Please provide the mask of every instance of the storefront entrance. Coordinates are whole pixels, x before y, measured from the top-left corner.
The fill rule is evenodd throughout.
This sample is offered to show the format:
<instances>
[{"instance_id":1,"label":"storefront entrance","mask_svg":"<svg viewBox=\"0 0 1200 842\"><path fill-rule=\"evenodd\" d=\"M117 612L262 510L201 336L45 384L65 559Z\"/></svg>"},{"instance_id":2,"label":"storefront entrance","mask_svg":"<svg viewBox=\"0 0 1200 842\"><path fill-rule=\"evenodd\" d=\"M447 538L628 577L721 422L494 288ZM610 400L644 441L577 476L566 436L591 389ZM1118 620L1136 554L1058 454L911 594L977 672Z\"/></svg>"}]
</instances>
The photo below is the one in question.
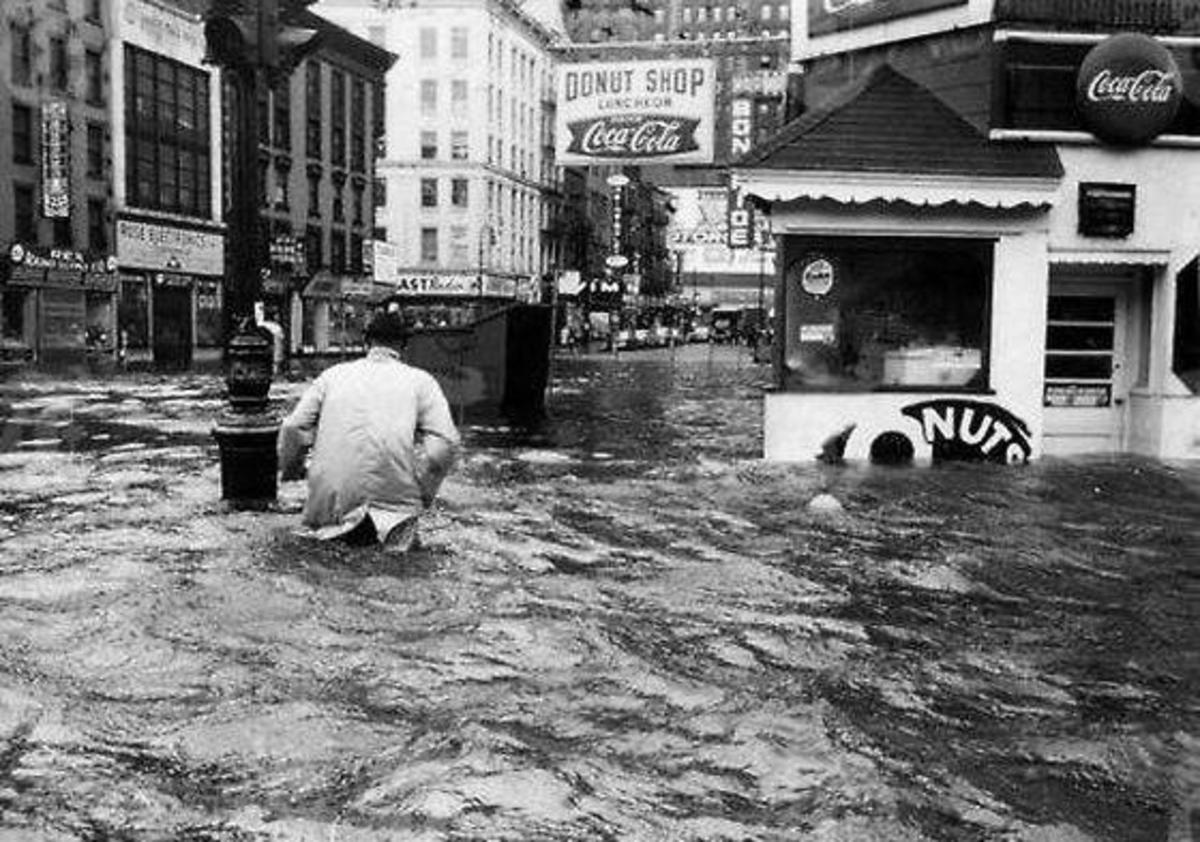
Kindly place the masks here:
<instances>
[{"instance_id":1,"label":"storefront entrance","mask_svg":"<svg viewBox=\"0 0 1200 842\"><path fill-rule=\"evenodd\" d=\"M1119 281L1052 281L1048 299L1043 401L1044 402L1044 450L1051 455L1116 452L1123 450L1126 444L1129 390L1132 385L1127 357L1127 341L1130 319L1131 284Z\"/></svg>"},{"instance_id":2,"label":"storefront entrance","mask_svg":"<svg viewBox=\"0 0 1200 842\"><path fill-rule=\"evenodd\" d=\"M184 369L192 364L192 312L190 287L163 284L155 287L153 294L153 350L155 366L161 369Z\"/></svg>"}]
</instances>

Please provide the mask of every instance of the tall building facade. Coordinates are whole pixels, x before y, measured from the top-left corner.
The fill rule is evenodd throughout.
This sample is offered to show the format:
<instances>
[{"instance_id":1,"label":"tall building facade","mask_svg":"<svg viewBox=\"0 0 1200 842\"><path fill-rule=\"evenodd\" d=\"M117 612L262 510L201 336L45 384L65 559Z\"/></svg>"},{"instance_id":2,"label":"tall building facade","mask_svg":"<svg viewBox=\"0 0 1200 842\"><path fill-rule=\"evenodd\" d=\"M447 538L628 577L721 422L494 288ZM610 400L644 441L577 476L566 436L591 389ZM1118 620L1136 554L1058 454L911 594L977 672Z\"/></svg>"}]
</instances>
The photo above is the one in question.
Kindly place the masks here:
<instances>
[{"instance_id":1,"label":"tall building facade","mask_svg":"<svg viewBox=\"0 0 1200 842\"><path fill-rule=\"evenodd\" d=\"M375 277L413 295L491 299L529 298L536 295L543 273L553 270L560 259L552 233L561 214L561 175L553 160L554 31L509 0L441 0L421 4L377 3L364 0L323 0L313 10L400 56L387 77L386 144L379 171L386 187Z\"/></svg>"},{"instance_id":2,"label":"tall building facade","mask_svg":"<svg viewBox=\"0 0 1200 842\"><path fill-rule=\"evenodd\" d=\"M111 353L116 326L116 276L113 258L112 206L108 189L112 176L112 134L109 109L114 92L108 67L110 36L115 21L110 4L96 0L68 3L64 0L11 0L0 7L0 205L0 243L5 247L0 262L0 356L13 360L82 362L87 356Z\"/></svg>"},{"instance_id":3,"label":"tall building facade","mask_svg":"<svg viewBox=\"0 0 1200 842\"><path fill-rule=\"evenodd\" d=\"M373 295L371 241L377 236L377 211L384 194L376 169L383 140L385 116L385 75L396 59L392 54L319 16L305 12L294 23L317 31L319 47L285 78L263 93L259 102L259 160L265 260L269 268L262 285L262 317L281 325L290 354L319 354L353 348L362 342L362 330Z\"/></svg>"},{"instance_id":4,"label":"tall building facade","mask_svg":"<svg viewBox=\"0 0 1200 842\"><path fill-rule=\"evenodd\" d=\"M107 4L113 16L114 37L110 42L112 141L111 187L116 211L115 240L119 277L117 340L120 355L126 364L178 368L220 360L225 337L222 313L225 285L224 227L222 215L220 71L205 63L201 0L116 0Z\"/></svg>"}]
</instances>

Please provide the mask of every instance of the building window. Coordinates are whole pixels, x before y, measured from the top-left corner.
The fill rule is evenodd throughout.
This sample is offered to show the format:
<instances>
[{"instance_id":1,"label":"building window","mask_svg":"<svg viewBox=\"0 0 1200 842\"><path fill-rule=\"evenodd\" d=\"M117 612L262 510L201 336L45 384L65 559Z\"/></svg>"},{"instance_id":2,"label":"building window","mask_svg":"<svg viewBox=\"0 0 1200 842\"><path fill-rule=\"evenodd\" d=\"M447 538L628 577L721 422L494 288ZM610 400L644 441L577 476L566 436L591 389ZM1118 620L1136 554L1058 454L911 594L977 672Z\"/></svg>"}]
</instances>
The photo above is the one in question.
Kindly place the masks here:
<instances>
[{"instance_id":1,"label":"building window","mask_svg":"<svg viewBox=\"0 0 1200 842\"><path fill-rule=\"evenodd\" d=\"M421 200L421 207L428 208L436 207L438 203L438 183L436 178L422 178L420 182Z\"/></svg>"},{"instance_id":2,"label":"building window","mask_svg":"<svg viewBox=\"0 0 1200 842\"><path fill-rule=\"evenodd\" d=\"M52 239L54 247L70 249L74 244L73 231L70 218L56 218L52 220Z\"/></svg>"},{"instance_id":3,"label":"building window","mask_svg":"<svg viewBox=\"0 0 1200 842\"><path fill-rule=\"evenodd\" d=\"M85 19L90 22L98 24L102 22L102 6L103 0L86 0L85 9Z\"/></svg>"},{"instance_id":4,"label":"building window","mask_svg":"<svg viewBox=\"0 0 1200 842\"><path fill-rule=\"evenodd\" d=\"M104 199L89 199L87 203L88 235L89 248L96 253L104 253L108 251L108 243L106 219L106 204Z\"/></svg>"},{"instance_id":5,"label":"building window","mask_svg":"<svg viewBox=\"0 0 1200 842\"><path fill-rule=\"evenodd\" d=\"M305 239L305 261L307 270L310 275L321 269L323 264L322 243L322 229L318 226L311 225L306 228Z\"/></svg>"},{"instance_id":6,"label":"building window","mask_svg":"<svg viewBox=\"0 0 1200 842\"><path fill-rule=\"evenodd\" d=\"M11 71L12 83L16 85L28 86L32 84L33 55L32 34L30 28L13 23L10 25L11 43Z\"/></svg>"},{"instance_id":7,"label":"building window","mask_svg":"<svg viewBox=\"0 0 1200 842\"><path fill-rule=\"evenodd\" d=\"M320 217L320 194L321 172L317 169L311 169L307 171L308 197L308 206L307 213L309 217Z\"/></svg>"},{"instance_id":8,"label":"building window","mask_svg":"<svg viewBox=\"0 0 1200 842\"><path fill-rule=\"evenodd\" d=\"M778 18L782 21L787 21L790 17L790 6L787 4L780 4L778 7Z\"/></svg>"},{"instance_id":9,"label":"building window","mask_svg":"<svg viewBox=\"0 0 1200 842\"><path fill-rule=\"evenodd\" d=\"M345 181L344 174L340 175L335 173L332 186L332 216L335 222L345 222L344 193L344 187Z\"/></svg>"},{"instance_id":10,"label":"building window","mask_svg":"<svg viewBox=\"0 0 1200 842\"><path fill-rule=\"evenodd\" d=\"M771 20L773 8L770 4L763 4L760 8L760 19L764 21Z\"/></svg>"},{"instance_id":11,"label":"building window","mask_svg":"<svg viewBox=\"0 0 1200 842\"><path fill-rule=\"evenodd\" d=\"M430 27L422 27L419 32L419 55L422 60L429 60L436 59L437 51L437 32L436 28Z\"/></svg>"},{"instance_id":12,"label":"building window","mask_svg":"<svg viewBox=\"0 0 1200 842\"><path fill-rule=\"evenodd\" d=\"M103 66L101 53L88 49L85 53L86 101L92 105L104 106L105 101L103 87Z\"/></svg>"},{"instance_id":13,"label":"building window","mask_svg":"<svg viewBox=\"0 0 1200 842\"><path fill-rule=\"evenodd\" d=\"M795 277L786 277L784 352L787 388L795 390L869 391L895 389L979 390L987 387L986 340L992 269L991 244L983 241L939 239L886 240L881 238L792 238L783 263ZM819 281L820 289L805 291Z\"/></svg>"},{"instance_id":14,"label":"building window","mask_svg":"<svg viewBox=\"0 0 1200 842\"><path fill-rule=\"evenodd\" d=\"M331 232L330 247L330 268L333 273L338 274L344 274L347 268L346 263L346 236L344 232L335 230Z\"/></svg>"},{"instance_id":15,"label":"building window","mask_svg":"<svg viewBox=\"0 0 1200 842\"><path fill-rule=\"evenodd\" d=\"M342 71L333 69L330 76L331 136L330 151L331 161L334 166L345 166L346 160L346 118L347 114L346 91L346 80L345 75Z\"/></svg>"},{"instance_id":16,"label":"building window","mask_svg":"<svg viewBox=\"0 0 1200 842\"><path fill-rule=\"evenodd\" d=\"M359 234L350 234L349 272L358 275L363 274L365 270L364 263L364 238Z\"/></svg>"},{"instance_id":17,"label":"building window","mask_svg":"<svg viewBox=\"0 0 1200 842\"><path fill-rule=\"evenodd\" d=\"M436 264L438 260L438 230L435 228L422 228L420 234L421 239L420 246L420 261L424 264Z\"/></svg>"},{"instance_id":18,"label":"building window","mask_svg":"<svg viewBox=\"0 0 1200 842\"><path fill-rule=\"evenodd\" d=\"M67 42L65 38L56 37L50 39L50 81L54 90L65 93L69 84L69 64L67 48Z\"/></svg>"},{"instance_id":19,"label":"building window","mask_svg":"<svg viewBox=\"0 0 1200 842\"><path fill-rule=\"evenodd\" d=\"M88 122L86 133L87 154L86 163L86 173L89 178L103 178L104 174L105 130L103 124Z\"/></svg>"},{"instance_id":20,"label":"building window","mask_svg":"<svg viewBox=\"0 0 1200 842\"><path fill-rule=\"evenodd\" d=\"M422 116L431 117L436 116L437 112L437 80L431 79L423 79L420 84L420 108Z\"/></svg>"},{"instance_id":21,"label":"building window","mask_svg":"<svg viewBox=\"0 0 1200 842\"><path fill-rule=\"evenodd\" d=\"M273 145L278 148L290 151L291 143L291 93L289 80L283 79L271 93L273 118L272 116Z\"/></svg>"},{"instance_id":22,"label":"building window","mask_svg":"<svg viewBox=\"0 0 1200 842\"><path fill-rule=\"evenodd\" d=\"M29 106L13 103L12 107L13 157L14 163L23 164L32 164L34 143L32 110Z\"/></svg>"},{"instance_id":23,"label":"building window","mask_svg":"<svg viewBox=\"0 0 1200 842\"><path fill-rule=\"evenodd\" d=\"M17 184L14 187L14 235L16 240L28 243L36 243L38 238L37 233L37 217L35 213L35 191L33 185Z\"/></svg>"},{"instance_id":24,"label":"building window","mask_svg":"<svg viewBox=\"0 0 1200 842\"><path fill-rule=\"evenodd\" d=\"M467 160L469 151L468 132L466 131L458 130L451 133L451 158L454 160Z\"/></svg>"},{"instance_id":25,"label":"building window","mask_svg":"<svg viewBox=\"0 0 1200 842\"><path fill-rule=\"evenodd\" d=\"M280 210L288 210L290 206L290 160L286 158L278 158L275 162L275 180L276 188L274 200L276 208Z\"/></svg>"},{"instance_id":26,"label":"building window","mask_svg":"<svg viewBox=\"0 0 1200 842\"><path fill-rule=\"evenodd\" d=\"M465 117L467 112L468 88L466 80L456 79L451 81L451 114L455 117Z\"/></svg>"},{"instance_id":27,"label":"building window","mask_svg":"<svg viewBox=\"0 0 1200 842\"><path fill-rule=\"evenodd\" d=\"M451 58L457 60L464 60L468 58L468 31L466 27L452 27L450 31L451 47Z\"/></svg>"},{"instance_id":28,"label":"building window","mask_svg":"<svg viewBox=\"0 0 1200 842\"><path fill-rule=\"evenodd\" d=\"M211 211L211 162L209 118L209 78L207 73L127 44L125 50L125 120L127 200L131 206L207 217Z\"/></svg>"},{"instance_id":29,"label":"building window","mask_svg":"<svg viewBox=\"0 0 1200 842\"><path fill-rule=\"evenodd\" d=\"M366 83L360 79L353 79L351 85L351 112L350 116L351 146L351 169L357 172L366 172L366 136L368 127L366 109Z\"/></svg>"},{"instance_id":30,"label":"building window","mask_svg":"<svg viewBox=\"0 0 1200 842\"><path fill-rule=\"evenodd\" d=\"M452 191L451 196L451 203L454 207L465 208L468 206L468 180L464 178L453 178L451 184Z\"/></svg>"},{"instance_id":31,"label":"building window","mask_svg":"<svg viewBox=\"0 0 1200 842\"><path fill-rule=\"evenodd\" d=\"M319 62L310 60L307 65L306 74L305 97L306 131L305 142L307 158L320 159L322 150L321 89L321 66Z\"/></svg>"},{"instance_id":32,"label":"building window","mask_svg":"<svg viewBox=\"0 0 1200 842\"><path fill-rule=\"evenodd\" d=\"M420 157L425 160L432 160L437 158L437 132L432 130L423 130L420 134Z\"/></svg>"},{"instance_id":33,"label":"building window","mask_svg":"<svg viewBox=\"0 0 1200 842\"><path fill-rule=\"evenodd\" d=\"M352 185L352 223L357 226L364 225L364 203L365 183L356 180Z\"/></svg>"}]
</instances>

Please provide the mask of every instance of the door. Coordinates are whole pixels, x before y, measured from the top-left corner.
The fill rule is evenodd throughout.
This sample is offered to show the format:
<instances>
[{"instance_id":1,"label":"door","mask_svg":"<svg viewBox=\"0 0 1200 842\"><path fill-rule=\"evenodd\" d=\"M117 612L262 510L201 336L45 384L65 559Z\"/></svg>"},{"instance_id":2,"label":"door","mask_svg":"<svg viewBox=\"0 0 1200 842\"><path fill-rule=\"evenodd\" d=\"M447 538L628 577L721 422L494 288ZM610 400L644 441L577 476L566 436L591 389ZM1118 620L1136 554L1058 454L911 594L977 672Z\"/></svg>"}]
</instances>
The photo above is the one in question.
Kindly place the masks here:
<instances>
[{"instance_id":1,"label":"door","mask_svg":"<svg viewBox=\"0 0 1200 842\"><path fill-rule=\"evenodd\" d=\"M153 350L155 366L160 369L177 370L189 367L192 360L192 315L190 286L157 285L153 291Z\"/></svg>"},{"instance_id":2,"label":"door","mask_svg":"<svg viewBox=\"0 0 1200 842\"><path fill-rule=\"evenodd\" d=\"M1045 451L1050 454L1113 453L1124 449L1125 425L1129 384L1125 355L1129 302L1128 290L1124 285L1113 283L1052 284L1047 307L1043 402L1044 408Z\"/></svg>"}]
</instances>

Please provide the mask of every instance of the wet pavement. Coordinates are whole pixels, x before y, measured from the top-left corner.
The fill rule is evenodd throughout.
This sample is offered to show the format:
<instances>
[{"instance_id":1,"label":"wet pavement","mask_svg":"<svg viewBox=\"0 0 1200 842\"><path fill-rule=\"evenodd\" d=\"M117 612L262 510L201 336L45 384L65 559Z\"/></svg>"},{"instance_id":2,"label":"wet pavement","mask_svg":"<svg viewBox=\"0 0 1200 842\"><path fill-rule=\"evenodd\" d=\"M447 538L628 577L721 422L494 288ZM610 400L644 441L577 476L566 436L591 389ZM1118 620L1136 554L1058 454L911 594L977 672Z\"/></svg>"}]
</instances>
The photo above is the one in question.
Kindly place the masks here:
<instances>
[{"instance_id":1,"label":"wet pavement","mask_svg":"<svg viewBox=\"0 0 1200 842\"><path fill-rule=\"evenodd\" d=\"M694 346L682 350L557 358L548 423L538 431L468 428L468 453L424 530L425 548L408 558L311 543L295 534L304 486L283 484L275 511L229 513L221 503L212 422L224 405L222 383L206 376L0 383L0 840L180 840L224 842L426 839L841 840L1197 841L1200 824L1200 467L1130 459L902 469L770 465L760 462L760 394L768 373L743 350ZM824 491L843 502L842 514L810 512L806 503ZM272 396L281 409L298 397L302 383L276 383Z\"/></svg>"}]
</instances>

